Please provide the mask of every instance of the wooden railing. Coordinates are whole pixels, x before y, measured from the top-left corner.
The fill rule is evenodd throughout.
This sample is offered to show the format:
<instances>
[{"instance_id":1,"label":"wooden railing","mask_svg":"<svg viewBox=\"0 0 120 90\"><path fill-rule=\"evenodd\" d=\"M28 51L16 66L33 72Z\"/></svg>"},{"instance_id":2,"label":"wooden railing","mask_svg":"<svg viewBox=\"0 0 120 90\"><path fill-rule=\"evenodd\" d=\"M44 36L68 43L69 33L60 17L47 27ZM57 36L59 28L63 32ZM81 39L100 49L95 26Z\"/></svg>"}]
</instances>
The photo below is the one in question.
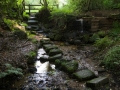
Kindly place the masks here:
<instances>
[{"instance_id":1,"label":"wooden railing","mask_svg":"<svg viewBox=\"0 0 120 90\"><path fill-rule=\"evenodd\" d=\"M38 6L43 6L39 4L38 5L34 5L28 4L30 5L24 5L24 12L26 10L30 11L28 12L30 16L31 10L40 10L40 8L33 8L31 7ZM57 8L58 8L58 5L51 5L53 6ZM28 6L28 8L25 7Z\"/></svg>"}]
</instances>

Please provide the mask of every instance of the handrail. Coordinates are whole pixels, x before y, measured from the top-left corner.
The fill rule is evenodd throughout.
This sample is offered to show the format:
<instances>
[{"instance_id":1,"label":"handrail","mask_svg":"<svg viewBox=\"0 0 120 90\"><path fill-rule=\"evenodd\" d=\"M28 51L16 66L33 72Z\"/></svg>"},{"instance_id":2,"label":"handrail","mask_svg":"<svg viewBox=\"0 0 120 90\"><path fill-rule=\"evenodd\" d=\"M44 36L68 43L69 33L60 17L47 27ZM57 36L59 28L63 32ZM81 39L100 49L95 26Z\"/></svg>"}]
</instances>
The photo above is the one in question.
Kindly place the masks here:
<instances>
[{"instance_id":1,"label":"handrail","mask_svg":"<svg viewBox=\"0 0 120 90\"><path fill-rule=\"evenodd\" d=\"M27 10L29 10L29 16L31 12L31 10L40 10L37 8L33 8L33 9L29 7L34 6L43 6L41 4L35 5L30 5L32 4L26 5L24 3L24 11ZM58 5L56 4L57 5L53 5L51 6L56 6L58 9ZM28 6L28 9L25 8L25 6Z\"/></svg>"}]
</instances>

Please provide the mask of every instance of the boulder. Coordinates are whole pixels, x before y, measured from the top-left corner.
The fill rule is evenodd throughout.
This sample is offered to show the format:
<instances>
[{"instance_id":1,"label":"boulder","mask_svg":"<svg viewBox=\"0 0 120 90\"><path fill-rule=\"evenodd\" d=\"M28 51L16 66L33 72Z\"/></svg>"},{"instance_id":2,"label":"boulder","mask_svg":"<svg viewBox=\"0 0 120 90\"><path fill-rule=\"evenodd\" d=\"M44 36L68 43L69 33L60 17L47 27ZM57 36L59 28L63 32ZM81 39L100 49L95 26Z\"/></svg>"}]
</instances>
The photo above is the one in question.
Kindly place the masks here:
<instances>
[{"instance_id":1,"label":"boulder","mask_svg":"<svg viewBox=\"0 0 120 90\"><path fill-rule=\"evenodd\" d=\"M61 65L62 69L68 73L72 73L76 71L78 68L78 62L74 60L73 61L65 62L61 62Z\"/></svg>"},{"instance_id":2,"label":"boulder","mask_svg":"<svg viewBox=\"0 0 120 90\"><path fill-rule=\"evenodd\" d=\"M62 68L61 64L64 63L68 62L67 61L66 59L56 59L55 62L56 68L62 69L60 68Z\"/></svg>"},{"instance_id":3,"label":"boulder","mask_svg":"<svg viewBox=\"0 0 120 90\"><path fill-rule=\"evenodd\" d=\"M50 50L48 55L51 56L53 56L57 54L62 54L62 51L59 49L52 49Z\"/></svg>"},{"instance_id":4,"label":"boulder","mask_svg":"<svg viewBox=\"0 0 120 90\"><path fill-rule=\"evenodd\" d=\"M96 78L86 82L86 86L93 88L93 89L97 89L99 87L104 85L108 83L109 81L108 77L100 77Z\"/></svg>"},{"instance_id":5,"label":"boulder","mask_svg":"<svg viewBox=\"0 0 120 90\"><path fill-rule=\"evenodd\" d=\"M82 70L77 72L73 74L73 77L79 79L77 80L82 81L89 80L95 78L95 74L90 70L88 69L84 69L86 70Z\"/></svg>"},{"instance_id":6,"label":"boulder","mask_svg":"<svg viewBox=\"0 0 120 90\"><path fill-rule=\"evenodd\" d=\"M51 56L47 59L51 62L53 62L57 59L61 59L62 58L62 54L56 54L58 55Z\"/></svg>"}]
</instances>

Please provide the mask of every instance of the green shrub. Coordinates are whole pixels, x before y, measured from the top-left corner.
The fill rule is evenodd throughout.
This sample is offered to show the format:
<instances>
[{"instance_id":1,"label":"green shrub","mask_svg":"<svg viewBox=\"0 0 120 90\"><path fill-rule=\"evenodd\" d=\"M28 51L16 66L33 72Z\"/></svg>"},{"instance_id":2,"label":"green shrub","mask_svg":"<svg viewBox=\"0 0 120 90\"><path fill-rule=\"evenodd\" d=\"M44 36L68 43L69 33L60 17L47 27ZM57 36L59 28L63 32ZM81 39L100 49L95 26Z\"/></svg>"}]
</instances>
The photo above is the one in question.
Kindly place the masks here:
<instances>
[{"instance_id":1,"label":"green shrub","mask_svg":"<svg viewBox=\"0 0 120 90\"><path fill-rule=\"evenodd\" d=\"M25 21L29 19L27 18L31 17L25 12L23 12L23 18Z\"/></svg>"},{"instance_id":2,"label":"green shrub","mask_svg":"<svg viewBox=\"0 0 120 90\"><path fill-rule=\"evenodd\" d=\"M45 7L41 8L37 14L36 15L36 16L38 20L39 21L45 24L49 23L51 14L50 13L50 9L48 8L43 8Z\"/></svg>"},{"instance_id":3,"label":"green shrub","mask_svg":"<svg viewBox=\"0 0 120 90\"><path fill-rule=\"evenodd\" d=\"M6 70L5 71L0 73L0 78L3 78L10 75L18 75L23 76L22 69L13 67L11 64L7 63L5 64Z\"/></svg>"},{"instance_id":4,"label":"green shrub","mask_svg":"<svg viewBox=\"0 0 120 90\"><path fill-rule=\"evenodd\" d=\"M13 29L15 22L9 19L4 18L4 23L7 24L8 28L9 27L12 31Z\"/></svg>"},{"instance_id":5,"label":"green shrub","mask_svg":"<svg viewBox=\"0 0 120 90\"><path fill-rule=\"evenodd\" d=\"M103 49L111 45L113 41L109 38L106 36L106 37L96 40L95 44L93 45L95 46L99 48L99 49Z\"/></svg>"},{"instance_id":6,"label":"green shrub","mask_svg":"<svg viewBox=\"0 0 120 90\"><path fill-rule=\"evenodd\" d=\"M118 46L114 46L111 48L110 49L104 57L103 62L105 64L106 68L111 69L117 69L115 68L120 67L120 45L116 45Z\"/></svg>"},{"instance_id":7,"label":"green shrub","mask_svg":"<svg viewBox=\"0 0 120 90\"><path fill-rule=\"evenodd\" d=\"M94 42L100 38L98 34L96 33L94 33L90 38L89 42L90 40L90 42Z\"/></svg>"},{"instance_id":8,"label":"green shrub","mask_svg":"<svg viewBox=\"0 0 120 90\"><path fill-rule=\"evenodd\" d=\"M105 37L106 34L105 31L99 31L98 34L101 38Z\"/></svg>"}]
</instances>

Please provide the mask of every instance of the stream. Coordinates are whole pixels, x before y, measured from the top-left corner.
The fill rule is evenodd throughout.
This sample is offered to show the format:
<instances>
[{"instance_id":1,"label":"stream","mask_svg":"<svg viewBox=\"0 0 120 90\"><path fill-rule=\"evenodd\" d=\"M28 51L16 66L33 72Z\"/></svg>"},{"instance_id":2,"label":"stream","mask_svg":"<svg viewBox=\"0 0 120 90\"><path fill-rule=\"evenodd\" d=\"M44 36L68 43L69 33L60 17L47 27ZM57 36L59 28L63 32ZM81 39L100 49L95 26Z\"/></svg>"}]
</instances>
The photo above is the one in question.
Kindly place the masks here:
<instances>
[{"instance_id":1,"label":"stream","mask_svg":"<svg viewBox=\"0 0 120 90\"><path fill-rule=\"evenodd\" d=\"M85 82L80 82L75 79L73 79L71 75L69 75L66 73L57 69L56 69L54 64L49 62L50 61L42 62L39 60L41 56L45 56L47 58L49 57L46 53L44 49L42 48L41 47L38 51L37 59L35 63L35 66L37 70L36 73L32 74L28 74L21 80L16 82L14 86L18 89L16 90L92 90L85 86ZM75 59L78 60L79 64L79 65L78 69L81 70L88 68L93 71L96 75L98 75L98 71L97 73L96 69L98 63L93 62L89 57L92 55L92 52L91 52L94 48L87 46L83 46L79 47L74 45L66 45L65 43L61 42L54 42L63 52L63 58L68 59L66 60L71 60Z\"/></svg>"}]
</instances>

